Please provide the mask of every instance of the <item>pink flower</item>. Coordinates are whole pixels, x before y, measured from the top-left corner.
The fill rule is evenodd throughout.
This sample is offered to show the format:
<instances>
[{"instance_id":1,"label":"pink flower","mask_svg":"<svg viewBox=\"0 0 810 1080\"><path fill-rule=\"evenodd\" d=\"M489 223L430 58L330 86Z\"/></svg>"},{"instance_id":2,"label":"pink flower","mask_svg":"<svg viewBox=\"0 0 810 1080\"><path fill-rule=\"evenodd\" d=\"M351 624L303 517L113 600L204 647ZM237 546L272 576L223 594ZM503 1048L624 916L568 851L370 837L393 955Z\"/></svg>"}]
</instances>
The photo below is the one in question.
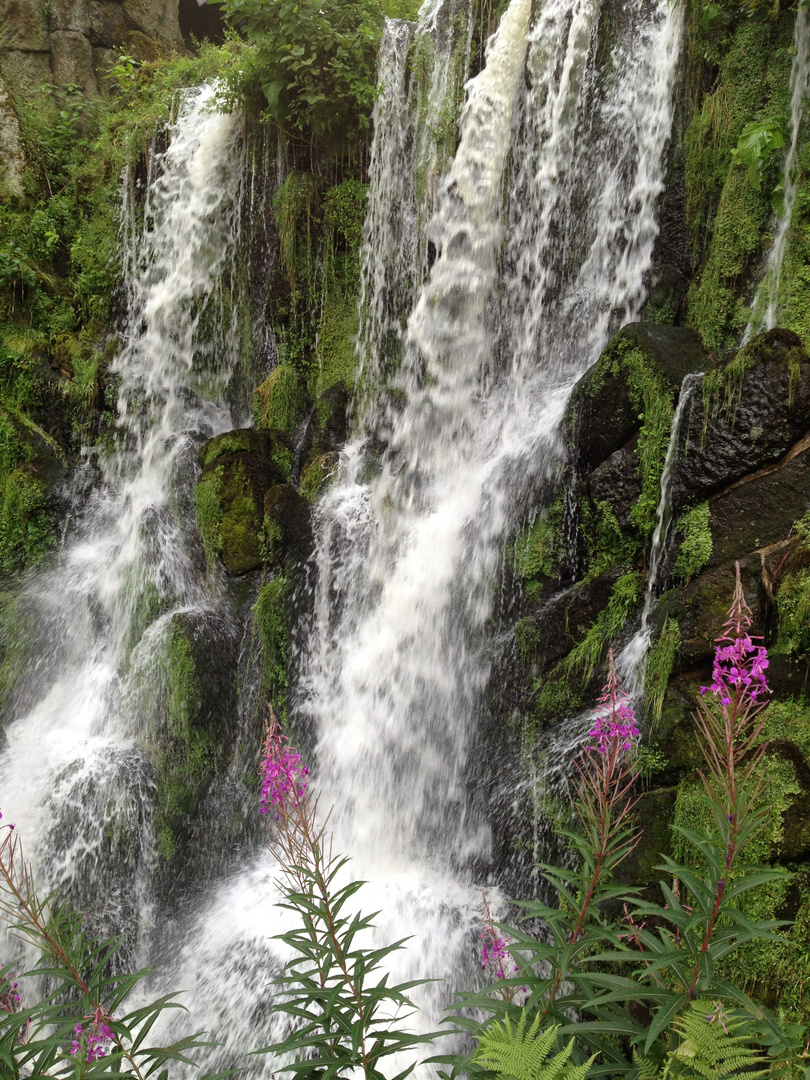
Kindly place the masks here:
<instances>
[{"instance_id":1,"label":"pink flower","mask_svg":"<svg viewBox=\"0 0 810 1080\"><path fill-rule=\"evenodd\" d=\"M302 798L307 787L308 769L301 764L301 756L290 745L285 745L288 741L286 736L282 735L279 726L275 725L272 729L267 726L263 757L260 769L260 777L262 782L260 802L260 812L266 814L271 807L281 808L291 798ZM274 815L277 821L279 816L278 810Z\"/></svg>"},{"instance_id":2,"label":"pink flower","mask_svg":"<svg viewBox=\"0 0 810 1080\"><path fill-rule=\"evenodd\" d=\"M701 687L701 694L714 693L718 695L722 706L730 706L734 697L742 698L747 697L754 701L759 697L770 692L765 672L769 665L767 650L764 646L756 644L748 632L752 622L752 614L743 596L739 564L736 562L736 583L734 596L722 634L716 639L717 645L714 658L711 685Z\"/></svg>"},{"instance_id":3,"label":"pink flower","mask_svg":"<svg viewBox=\"0 0 810 1080\"><path fill-rule=\"evenodd\" d=\"M597 703L600 708L592 728L587 734L597 743L593 748L604 754L614 747L622 752L627 752L632 750L640 736L629 697L622 688L614 664L612 648L609 655L609 676Z\"/></svg>"}]
</instances>

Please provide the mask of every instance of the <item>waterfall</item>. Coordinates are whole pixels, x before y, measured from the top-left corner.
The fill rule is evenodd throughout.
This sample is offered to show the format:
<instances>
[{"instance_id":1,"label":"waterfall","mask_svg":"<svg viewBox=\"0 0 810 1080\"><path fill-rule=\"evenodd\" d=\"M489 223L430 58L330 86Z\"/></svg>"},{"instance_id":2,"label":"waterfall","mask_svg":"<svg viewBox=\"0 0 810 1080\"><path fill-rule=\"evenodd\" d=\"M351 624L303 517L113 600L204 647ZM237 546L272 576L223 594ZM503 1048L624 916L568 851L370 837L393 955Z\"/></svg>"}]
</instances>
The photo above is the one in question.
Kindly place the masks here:
<instances>
[{"instance_id":1,"label":"waterfall","mask_svg":"<svg viewBox=\"0 0 810 1080\"><path fill-rule=\"evenodd\" d=\"M572 386L597 357L615 327L640 315L655 240L683 19L683 7L661 0L628 8L612 0L545 0L532 27L530 0L512 0L467 92L455 158L444 161L430 127L451 91L450 64L470 51L469 7L457 0L427 0L417 27L389 22L383 44L362 277L361 341L365 399L335 482L316 504L311 612L292 718L314 734L313 785L333 812L334 848L352 857L348 872L369 881L357 898L365 910L379 910L375 944L411 935L409 947L391 957L392 980L437 979L418 993L420 1029L435 1030L454 991L480 978L475 941L482 883L490 887L490 821L474 786L492 651L490 632L503 544L528 502L555 477L565 449L559 426ZM205 109L213 90L186 97L168 149L154 166L144 231L127 255L130 319L121 357L120 448L53 570L31 580L32 603L51 604L73 641L49 686L64 682L9 728L9 748L0 763L5 805L39 853L60 848L46 828L54 775L63 786L112 770L105 790L84 807L77 832L88 856L76 872L104 862L91 827L113 790L125 792L149 848L148 708L140 697L159 676L159 645L173 612L216 609L182 513L175 514L172 493L198 442L233 423L222 394L236 359L228 326L208 356L198 333L200 313L214 298L238 228L240 121ZM191 1029L206 1029L223 1044L206 1055L205 1068L226 1068L276 1034L271 981L284 956L272 937L283 930L271 857L252 852L239 871L161 920L162 990L184 989ZM136 572L155 587L159 614L132 642L137 613ZM431 41L429 72L418 90L406 69L420 40ZM147 935L150 849L138 857L140 919ZM59 761L38 761L35 743L59 731ZM259 1057L246 1075L270 1076L273 1062ZM52 867L48 882L70 876ZM468 22L450 33L459 11Z\"/></svg>"},{"instance_id":2,"label":"waterfall","mask_svg":"<svg viewBox=\"0 0 810 1080\"><path fill-rule=\"evenodd\" d=\"M151 805L155 778L147 751L150 718L137 708L141 683L161 678L159 643L173 612L208 605L188 504L194 452L202 440L233 425L221 394L237 358L228 325L203 345L196 332L201 318L213 306L212 323L224 324L215 287L232 252L237 223L234 210L241 173L241 121L213 110L214 86L184 94L164 153L154 155L141 228L136 222L131 183L124 181L123 234L127 318L114 370L120 380L115 448L100 458L101 477L88 496L85 485L76 484L70 536L48 570L30 577L22 597L36 630L27 654L29 671L11 705L16 714L7 725L8 744L0 759L3 815L17 822L43 895L59 884L64 898L91 913L90 928L107 936L125 933L125 961L133 948L144 958L150 928L154 858Z\"/></svg>"},{"instance_id":3,"label":"waterfall","mask_svg":"<svg viewBox=\"0 0 810 1080\"><path fill-rule=\"evenodd\" d=\"M797 191L796 157L798 149L800 129L804 115L804 102L807 95L810 76L810 13L806 5L800 5L796 13L794 33L794 52L790 77L791 104L790 109L790 140L783 164L781 186L783 203L762 280L757 288L752 307L752 314L741 343L746 344L755 333L772 329L777 325L783 264Z\"/></svg>"},{"instance_id":4,"label":"waterfall","mask_svg":"<svg viewBox=\"0 0 810 1080\"><path fill-rule=\"evenodd\" d=\"M693 373L685 376L682 382L673 421L660 483L660 494L650 552L648 574L640 627L617 657L616 666L628 694L633 698L638 698L644 691L644 678L643 665L649 648L651 636L651 620L658 597L659 578L672 518L672 487L680 445L680 438L687 407L691 402L694 393L704 375Z\"/></svg>"}]
</instances>

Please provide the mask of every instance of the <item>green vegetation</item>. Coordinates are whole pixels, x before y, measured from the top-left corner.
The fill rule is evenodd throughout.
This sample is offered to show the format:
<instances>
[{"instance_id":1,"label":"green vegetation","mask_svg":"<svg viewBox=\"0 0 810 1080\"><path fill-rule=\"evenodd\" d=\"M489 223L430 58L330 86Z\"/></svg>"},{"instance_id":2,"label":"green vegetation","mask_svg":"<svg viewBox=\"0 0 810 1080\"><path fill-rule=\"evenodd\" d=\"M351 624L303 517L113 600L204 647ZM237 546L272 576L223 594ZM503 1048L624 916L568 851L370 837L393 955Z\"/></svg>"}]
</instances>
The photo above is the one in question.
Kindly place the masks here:
<instances>
[{"instance_id":1,"label":"green vegetation","mask_svg":"<svg viewBox=\"0 0 810 1080\"><path fill-rule=\"evenodd\" d=\"M570 677L578 677L585 684L589 683L597 667L601 665L608 648L624 626L637 603L644 585L644 577L635 571L631 571L618 579L613 587L609 601L586 633L584 638L574 647L563 662L566 674Z\"/></svg>"},{"instance_id":2,"label":"green vegetation","mask_svg":"<svg viewBox=\"0 0 810 1080\"><path fill-rule=\"evenodd\" d=\"M306 391L299 374L291 364L284 363L278 365L268 377L257 389L254 396L254 419L258 427L279 430L290 436L295 435L306 405Z\"/></svg>"},{"instance_id":3,"label":"green vegetation","mask_svg":"<svg viewBox=\"0 0 810 1080\"><path fill-rule=\"evenodd\" d=\"M711 557L713 546L710 525L710 512L708 502L704 502L685 512L678 521L677 530L681 539L672 572L688 583L691 578L699 573Z\"/></svg>"},{"instance_id":4,"label":"green vegetation","mask_svg":"<svg viewBox=\"0 0 810 1080\"><path fill-rule=\"evenodd\" d=\"M669 681L675 666L681 641L681 635L678 621L667 615L658 640L650 651L646 661L644 681L644 695L646 714L650 728L654 728L661 718L664 699Z\"/></svg>"},{"instance_id":5,"label":"green vegetation","mask_svg":"<svg viewBox=\"0 0 810 1080\"><path fill-rule=\"evenodd\" d=\"M685 137L687 214L696 271L688 296L689 323L700 332L707 347L722 357L734 347L735 337L746 324L751 313L739 298L739 292L758 252L771 217L771 196L778 183L781 155L777 151L787 105L794 11L783 11L770 20L750 19L744 11L714 4L714 17L708 20L694 7L691 14L690 41L695 90L693 116ZM716 64L717 74L712 91L700 94L702 71Z\"/></svg>"},{"instance_id":6,"label":"green vegetation","mask_svg":"<svg viewBox=\"0 0 810 1080\"><path fill-rule=\"evenodd\" d=\"M265 696L281 719L286 719L286 691L288 683L288 667L290 656L289 602L290 588L288 580L284 577L276 577L262 585L253 612L261 643L263 656L262 681Z\"/></svg>"},{"instance_id":7,"label":"green vegetation","mask_svg":"<svg viewBox=\"0 0 810 1080\"><path fill-rule=\"evenodd\" d=\"M158 735L157 761L157 789L155 799L155 832L159 854L165 862L170 861L177 851L177 831L184 818L195 810L214 776L222 757L222 747L215 735L204 726L201 715L204 703L190 629L182 615L171 618L166 641L167 658L166 731Z\"/></svg>"},{"instance_id":8,"label":"green vegetation","mask_svg":"<svg viewBox=\"0 0 810 1080\"><path fill-rule=\"evenodd\" d=\"M535 579L542 577L554 578L558 573L564 552L562 530L564 511L564 497L560 493L548 507L541 511L536 521L522 530L510 546L511 556L515 575L526 583L526 593L531 596L537 592L539 584Z\"/></svg>"}]
</instances>

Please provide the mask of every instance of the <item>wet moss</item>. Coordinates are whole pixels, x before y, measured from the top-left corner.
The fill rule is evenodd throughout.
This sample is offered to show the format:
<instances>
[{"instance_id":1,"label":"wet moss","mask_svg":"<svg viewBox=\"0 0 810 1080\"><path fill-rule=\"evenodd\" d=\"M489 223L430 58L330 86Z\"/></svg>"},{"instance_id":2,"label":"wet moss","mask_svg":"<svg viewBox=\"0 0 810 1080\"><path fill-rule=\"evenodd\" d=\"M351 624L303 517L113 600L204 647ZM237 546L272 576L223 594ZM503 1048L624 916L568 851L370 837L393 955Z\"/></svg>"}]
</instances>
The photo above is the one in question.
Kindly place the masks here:
<instances>
[{"instance_id":1,"label":"wet moss","mask_svg":"<svg viewBox=\"0 0 810 1080\"><path fill-rule=\"evenodd\" d=\"M681 635L678 621L671 616L667 616L658 639L648 654L645 667L644 688L644 696L646 715L649 727L654 727L661 719L665 695L671 677L674 670L681 642Z\"/></svg>"},{"instance_id":2,"label":"wet moss","mask_svg":"<svg viewBox=\"0 0 810 1080\"><path fill-rule=\"evenodd\" d=\"M673 573L688 583L690 579L699 573L710 559L713 547L710 525L710 512L708 502L703 502L684 513L678 521L677 530L680 540L677 554L673 567Z\"/></svg>"},{"instance_id":3,"label":"wet moss","mask_svg":"<svg viewBox=\"0 0 810 1080\"><path fill-rule=\"evenodd\" d=\"M256 390L254 396L254 416L258 428L277 429L291 437L295 434L306 410L307 399L305 387L300 375L293 366L285 362L278 365L263 383Z\"/></svg>"},{"instance_id":4,"label":"wet moss","mask_svg":"<svg viewBox=\"0 0 810 1080\"><path fill-rule=\"evenodd\" d=\"M41 562L54 542L56 533L53 509L50 503L47 486L38 476L33 463L25 463L17 467L7 475L0 498L0 568L7 574Z\"/></svg>"},{"instance_id":5,"label":"wet moss","mask_svg":"<svg viewBox=\"0 0 810 1080\"><path fill-rule=\"evenodd\" d=\"M289 610L290 586L287 577L279 576L263 584L252 610L262 646L262 691L280 719L286 719L286 693L288 685L288 668L290 657L290 614Z\"/></svg>"}]
</instances>

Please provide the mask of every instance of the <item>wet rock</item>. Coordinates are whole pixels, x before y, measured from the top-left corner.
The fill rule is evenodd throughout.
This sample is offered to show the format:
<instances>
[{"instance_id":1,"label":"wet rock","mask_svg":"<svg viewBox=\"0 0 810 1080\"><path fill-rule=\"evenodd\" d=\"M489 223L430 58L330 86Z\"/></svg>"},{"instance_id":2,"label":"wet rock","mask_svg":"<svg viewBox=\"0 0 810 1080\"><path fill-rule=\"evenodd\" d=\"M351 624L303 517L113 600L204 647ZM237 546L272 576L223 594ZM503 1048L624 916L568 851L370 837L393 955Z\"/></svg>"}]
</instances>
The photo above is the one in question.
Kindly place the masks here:
<instances>
[{"instance_id":1,"label":"wet rock","mask_svg":"<svg viewBox=\"0 0 810 1080\"><path fill-rule=\"evenodd\" d=\"M201 466L205 468L221 457L235 453L248 453L257 455L265 459L277 471L274 483L283 483L285 478L275 459L280 448L289 453L293 450L289 439L282 432L271 430L263 430L252 428L244 428L223 433L206 442L198 453Z\"/></svg>"},{"instance_id":2,"label":"wet rock","mask_svg":"<svg viewBox=\"0 0 810 1080\"><path fill-rule=\"evenodd\" d=\"M293 565L304 563L310 557L313 547L313 540L310 504L293 488L286 484L272 487L266 494L264 502L264 521L265 557L269 564L279 565L285 561Z\"/></svg>"},{"instance_id":3,"label":"wet rock","mask_svg":"<svg viewBox=\"0 0 810 1080\"><path fill-rule=\"evenodd\" d=\"M683 462L676 481L678 498L698 501L727 484L780 459L810 428L810 364L799 337L790 331L775 329L755 338L729 363L727 378L713 396L708 417L700 407L694 409L685 428L683 439ZM742 374L733 375L734 367Z\"/></svg>"},{"instance_id":4,"label":"wet rock","mask_svg":"<svg viewBox=\"0 0 810 1080\"><path fill-rule=\"evenodd\" d=\"M648 369L658 376L659 383L674 401L683 377L688 373L707 369L708 361L699 336L688 328L637 323L625 327L615 335L597 362L576 384L567 411L567 427L573 434L575 459L580 473L590 472L625 445L642 426L642 413L636 395L632 390L630 373L624 359L629 351L640 352Z\"/></svg>"},{"instance_id":5,"label":"wet rock","mask_svg":"<svg viewBox=\"0 0 810 1080\"><path fill-rule=\"evenodd\" d=\"M733 561L788 537L795 521L801 517L810 505L810 436L795 446L778 465L765 468L743 478L728 488L709 499L710 521L713 549L708 565L712 566Z\"/></svg>"},{"instance_id":6,"label":"wet rock","mask_svg":"<svg viewBox=\"0 0 810 1080\"><path fill-rule=\"evenodd\" d=\"M108 2L90 2L88 6L89 18L89 25L87 33L92 48L113 49L121 44L124 40L128 27L125 13L121 4L108 0Z\"/></svg>"},{"instance_id":7,"label":"wet rock","mask_svg":"<svg viewBox=\"0 0 810 1080\"><path fill-rule=\"evenodd\" d=\"M611 507L620 525L627 526L629 512L640 496L642 488L639 470L639 461L637 452L638 434L636 433L625 446L611 454L588 478L589 493L594 502L607 502Z\"/></svg>"}]
</instances>

